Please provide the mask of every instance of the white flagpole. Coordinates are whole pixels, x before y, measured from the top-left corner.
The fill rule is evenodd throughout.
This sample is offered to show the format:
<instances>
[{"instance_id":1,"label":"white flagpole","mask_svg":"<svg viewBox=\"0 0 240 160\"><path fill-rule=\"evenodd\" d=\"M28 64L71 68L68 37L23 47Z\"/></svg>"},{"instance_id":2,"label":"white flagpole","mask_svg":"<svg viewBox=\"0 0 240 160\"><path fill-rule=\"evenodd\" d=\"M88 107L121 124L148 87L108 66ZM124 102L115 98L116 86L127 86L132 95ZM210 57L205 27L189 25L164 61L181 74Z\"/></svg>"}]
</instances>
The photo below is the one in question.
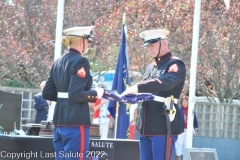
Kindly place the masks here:
<instances>
[{"instance_id":1,"label":"white flagpole","mask_svg":"<svg viewBox=\"0 0 240 160\"><path fill-rule=\"evenodd\" d=\"M193 31L192 50L191 61L190 74L190 78L189 97L188 114L187 127L187 131L186 148L192 148L193 129L193 113L195 102L195 94L196 76L196 70L198 51L199 33L200 20L201 4L201 0L195 0L194 20L193 27Z\"/></svg>"},{"instance_id":2,"label":"white flagpole","mask_svg":"<svg viewBox=\"0 0 240 160\"><path fill-rule=\"evenodd\" d=\"M224 0L224 2L226 6L226 7L229 11L230 4L230 0Z\"/></svg>"},{"instance_id":3,"label":"white flagpole","mask_svg":"<svg viewBox=\"0 0 240 160\"><path fill-rule=\"evenodd\" d=\"M64 4L65 0L58 0L57 18L56 27L55 45L54 60L54 61L56 60L60 57L61 57L62 44L61 40L62 36L63 23L64 13ZM52 101L50 107L49 105L49 109L48 120L53 120L53 116L54 110L56 103L57 102Z\"/></svg>"},{"instance_id":4,"label":"white flagpole","mask_svg":"<svg viewBox=\"0 0 240 160\"><path fill-rule=\"evenodd\" d=\"M201 3L201 0L195 0L194 20L193 27L193 31L192 50L191 60L190 75L190 79L189 96L188 115L188 120L187 122L188 126L187 131L186 148L192 148L193 129L193 113L195 102L195 95L196 77L196 71L198 51L199 34L200 22ZM229 9L230 1L231 0L224 0L225 5L226 3L226 8Z\"/></svg>"},{"instance_id":5,"label":"white flagpole","mask_svg":"<svg viewBox=\"0 0 240 160\"><path fill-rule=\"evenodd\" d=\"M62 41L61 43L62 33L63 26L64 10L64 1L66 0L58 0L57 18L56 27L56 33L55 42L55 46L54 61L57 60L60 56L61 58Z\"/></svg>"}]
</instances>

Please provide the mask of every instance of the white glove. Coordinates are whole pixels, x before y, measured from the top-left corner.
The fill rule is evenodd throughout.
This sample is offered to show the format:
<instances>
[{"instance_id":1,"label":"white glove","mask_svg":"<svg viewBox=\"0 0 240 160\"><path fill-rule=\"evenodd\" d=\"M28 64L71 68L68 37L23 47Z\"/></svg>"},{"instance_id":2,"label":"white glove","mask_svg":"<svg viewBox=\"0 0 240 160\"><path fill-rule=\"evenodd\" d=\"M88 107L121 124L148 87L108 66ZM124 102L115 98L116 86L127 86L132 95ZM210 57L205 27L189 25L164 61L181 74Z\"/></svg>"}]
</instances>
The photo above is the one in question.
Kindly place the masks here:
<instances>
[{"instance_id":1,"label":"white glove","mask_svg":"<svg viewBox=\"0 0 240 160\"><path fill-rule=\"evenodd\" d=\"M102 98L104 91L104 89L102 88L96 87L95 89L97 93L97 95L99 99Z\"/></svg>"},{"instance_id":2,"label":"white glove","mask_svg":"<svg viewBox=\"0 0 240 160\"><path fill-rule=\"evenodd\" d=\"M134 94L138 93L138 89L137 85L133 85L135 86L132 86L126 89L121 95L122 96L129 94Z\"/></svg>"}]
</instances>

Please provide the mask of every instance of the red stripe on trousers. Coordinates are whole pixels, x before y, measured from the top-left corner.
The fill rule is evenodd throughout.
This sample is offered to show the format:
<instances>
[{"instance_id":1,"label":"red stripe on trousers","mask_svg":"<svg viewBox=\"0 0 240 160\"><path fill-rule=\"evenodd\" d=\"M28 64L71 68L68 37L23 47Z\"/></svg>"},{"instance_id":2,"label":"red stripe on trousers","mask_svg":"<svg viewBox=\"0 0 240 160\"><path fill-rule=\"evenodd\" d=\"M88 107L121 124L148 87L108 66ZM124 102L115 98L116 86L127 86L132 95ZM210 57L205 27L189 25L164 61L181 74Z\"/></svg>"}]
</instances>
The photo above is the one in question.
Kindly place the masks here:
<instances>
[{"instance_id":1,"label":"red stripe on trousers","mask_svg":"<svg viewBox=\"0 0 240 160\"><path fill-rule=\"evenodd\" d=\"M80 154L81 154L84 156L80 156L80 160L83 160L83 157L85 156L84 147L84 138L85 140L84 131L84 126L80 126L80 132L81 136L80 141L81 146L80 147Z\"/></svg>"},{"instance_id":2,"label":"red stripe on trousers","mask_svg":"<svg viewBox=\"0 0 240 160\"><path fill-rule=\"evenodd\" d=\"M169 158L168 156L169 160L170 160L171 154L170 155L171 151L172 141L172 137L170 135L169 140L168 148L168 152Z\"/></svg>"}]
</instances>

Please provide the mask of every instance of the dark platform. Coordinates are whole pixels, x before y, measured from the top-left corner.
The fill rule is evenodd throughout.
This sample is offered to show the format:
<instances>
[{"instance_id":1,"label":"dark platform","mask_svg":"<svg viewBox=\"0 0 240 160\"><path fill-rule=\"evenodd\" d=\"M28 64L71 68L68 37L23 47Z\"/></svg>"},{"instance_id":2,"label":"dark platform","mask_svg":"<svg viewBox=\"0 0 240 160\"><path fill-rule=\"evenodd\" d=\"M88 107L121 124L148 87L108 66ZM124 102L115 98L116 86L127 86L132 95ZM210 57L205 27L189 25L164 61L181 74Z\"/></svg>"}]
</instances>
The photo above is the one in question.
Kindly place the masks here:
<instances>
[{"instance_id":1,"label":"dark platform","mask_svg":"<svg viewBox=\"0 0 240 160\"><path fill-rule=\"evenodd\" d=\"M0 159L18 159L12 156L18 156L20 155L19 159L44 160L55 160L55 151L52 142L53 138L51 137L30 136L0 135ZM135 140L109 139L102 140L98 139L91 139L90 144L89 155L98 155L99 160L140 160L139 141ZM101 153L105 153L104 155Z\"/></svg>"}]
</instances>

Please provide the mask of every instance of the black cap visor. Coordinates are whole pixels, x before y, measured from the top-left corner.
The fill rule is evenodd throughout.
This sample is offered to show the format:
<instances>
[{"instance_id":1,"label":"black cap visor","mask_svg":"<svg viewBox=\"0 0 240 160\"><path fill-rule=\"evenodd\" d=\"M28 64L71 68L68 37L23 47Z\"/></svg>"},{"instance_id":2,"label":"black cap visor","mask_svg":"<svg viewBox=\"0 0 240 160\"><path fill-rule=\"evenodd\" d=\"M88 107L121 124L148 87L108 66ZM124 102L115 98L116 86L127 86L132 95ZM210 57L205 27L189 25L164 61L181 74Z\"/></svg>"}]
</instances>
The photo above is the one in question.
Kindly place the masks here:
<instances>
[{"instance_id":1,"label":"black cap visor","mask_svg":"<svg viewBox=\"0 0 240 160\"><path fill-rule=\"evenodd\" d=\"M89 36L91 35L84 34L83 37L88 39L88 43L92 43L93 41L91 37Z\"/></svg>"},{"instance_id":2,"label":"black cap visor","mask_svg":"<svg viewBox=\"0 0 240 160\"><path fill-rule=\"evenodd\" d=\"M89 37L88 39L88 43L92 43L93 42L92 38Z\"/></svg>"},{"instance_id":3,"label":"black cap visor","mask_svg":"<svg viewBox=\"0 0 240 160\"><path fill-rule=\"evenodd\" d=\"M159 41L160 39L161 41L161 38L157 38L155 39L151 39L144 42L144 47L146 47L151 44L153 44Z\"/></svg>"},{"instance_id":4,"label":"black cap visor","mask_svg":"<svg viewBox=\"0 0 240 160\"><path fill-rule=\"evenodd\" d=\"M75 36L82 37L88 39L88 43L92 43L93 41L90 35L86 34L84 34L80 36L78 35L66 35L69 36Z\"/></svg>"}]
</instances>

